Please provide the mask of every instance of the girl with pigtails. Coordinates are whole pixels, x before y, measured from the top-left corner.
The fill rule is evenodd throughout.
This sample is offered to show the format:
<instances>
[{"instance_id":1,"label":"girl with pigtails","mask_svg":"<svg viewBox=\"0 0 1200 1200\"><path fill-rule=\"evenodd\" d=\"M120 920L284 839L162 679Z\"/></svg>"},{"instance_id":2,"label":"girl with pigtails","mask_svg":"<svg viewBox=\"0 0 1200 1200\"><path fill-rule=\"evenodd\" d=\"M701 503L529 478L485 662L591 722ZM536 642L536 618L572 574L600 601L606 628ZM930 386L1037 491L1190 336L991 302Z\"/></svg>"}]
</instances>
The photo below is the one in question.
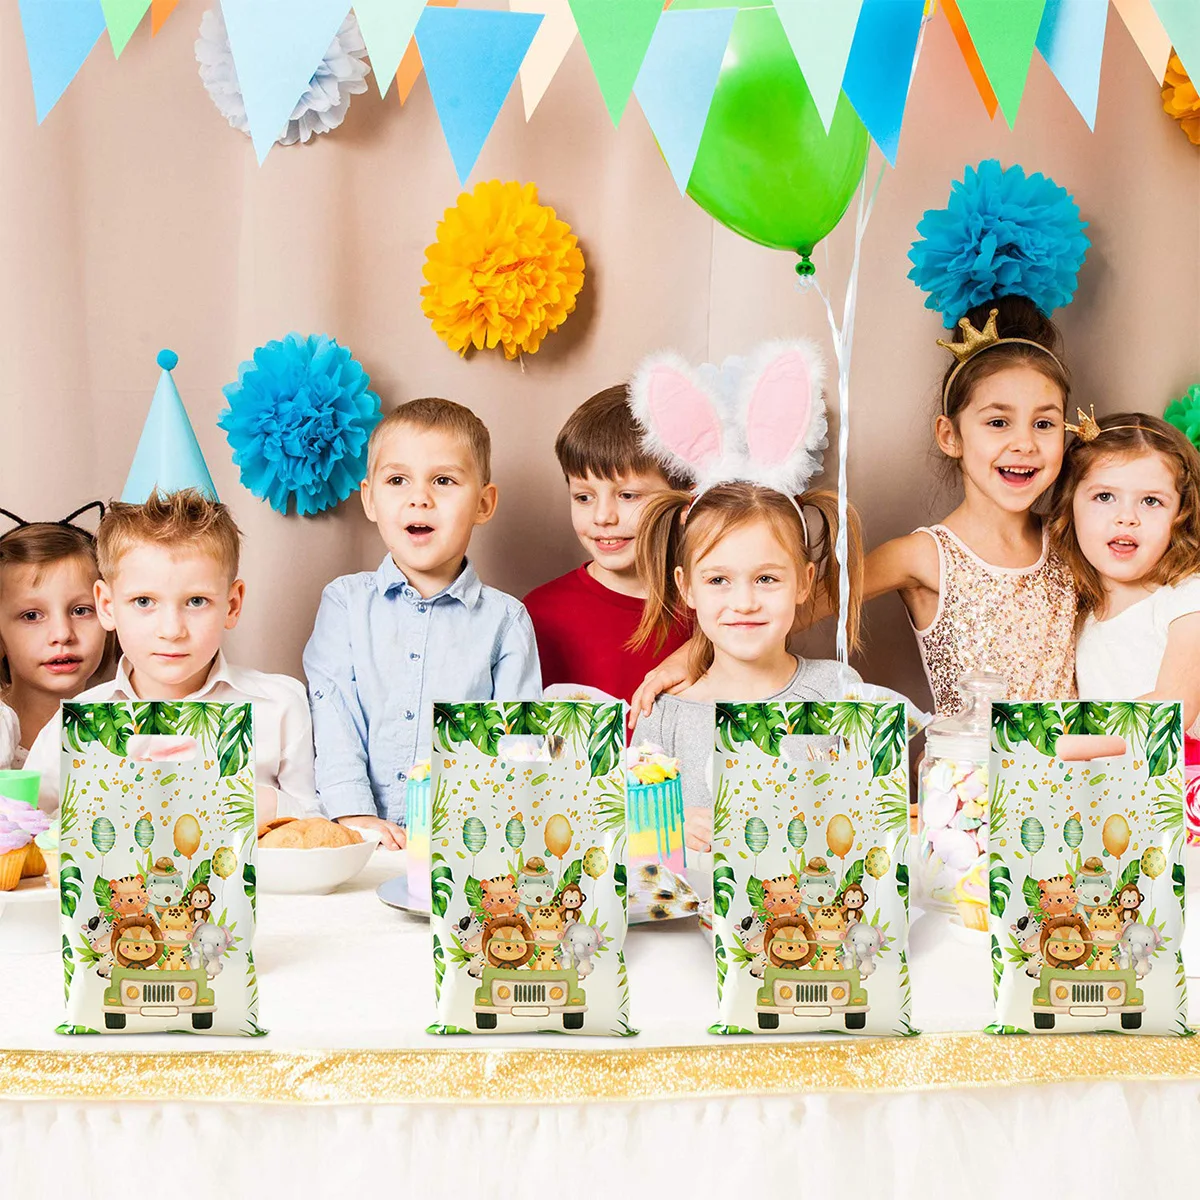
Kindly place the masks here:
<instances>
[{"instance_id":1,"label":"girl with pigtails","mask_svg":"<svg viewBox=\"0 0 1200 1200\"><path fill-rule=\"evenodd\" d=\"M696 492L666 491L648 501L639 523L638 572L648 592L643 618L631 644L638 649L662 638L674 622L691 618L696 631L689 648L692 683L677 694L662 694L635 728L634 742L652 742L682 761L686 843L695 850L707 850L711 844L712 798L705 771L713 750L716 701L809 701L838 699L861 679L851 668L831 660L807 660L789 652L787 642L797 611L822 603L836 608L840 573L833 551L837 535L837 498L832 492L804 490L819 468L826 426L822 394L823 364L810 342L783 342L762 346L752 357L694 371L674 356L661 356L646 363L631 385L631 404L646 433L645 448L673 472L696 478ZM848 530L850 591L848 633L851 647L857 640L861 602L862 554L858 520L851 510Z\"/></svg>"}]
</instances>

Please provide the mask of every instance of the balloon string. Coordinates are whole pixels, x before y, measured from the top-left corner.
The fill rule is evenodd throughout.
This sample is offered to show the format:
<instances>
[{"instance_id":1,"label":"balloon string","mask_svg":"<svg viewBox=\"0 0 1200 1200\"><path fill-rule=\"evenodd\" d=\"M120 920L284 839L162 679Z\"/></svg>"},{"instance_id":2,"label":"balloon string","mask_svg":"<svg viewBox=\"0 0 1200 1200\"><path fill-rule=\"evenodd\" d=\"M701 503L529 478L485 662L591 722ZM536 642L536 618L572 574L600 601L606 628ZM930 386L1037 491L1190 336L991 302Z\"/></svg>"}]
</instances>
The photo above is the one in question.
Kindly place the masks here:
<instances>
[{"instance_id":1,"label":"balloon string","mask_svg":"<svg viewBox=\"0 0 1200 1200\"><path fill-rule=\"evenodd\" d=\"M833 343L838 370L839 420L838 443L838 528L835 544L835 559L839 568L839 598L836 653L840 664L848 662L848 622L850 602L850 579L848 557L848 456L850 425L849 383L862 243L883 178L886 163L882 165L868 197L866 184L867 168L865 164L859 187L852 262L848 278L840 328L835 317L829 295L819 278L811 281L824 305Z\"/></svg>"}]
</instances>

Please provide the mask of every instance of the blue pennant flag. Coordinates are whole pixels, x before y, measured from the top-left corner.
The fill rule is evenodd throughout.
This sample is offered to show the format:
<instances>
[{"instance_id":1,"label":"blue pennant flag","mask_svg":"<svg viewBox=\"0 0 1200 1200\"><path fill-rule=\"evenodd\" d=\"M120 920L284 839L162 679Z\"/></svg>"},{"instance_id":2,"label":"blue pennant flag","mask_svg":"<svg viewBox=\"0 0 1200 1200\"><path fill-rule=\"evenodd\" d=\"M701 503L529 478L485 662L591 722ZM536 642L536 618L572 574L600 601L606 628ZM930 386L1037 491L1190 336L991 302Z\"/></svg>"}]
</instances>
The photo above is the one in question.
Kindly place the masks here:
<instances>
[{"instance_id":1,"label":"blue pennant flag","mask_svg":"<svg viewBox=\"0 0 1200 1200\"><path fill-rule=\"evenodd\" d=\"M1090 129L1094 130L1107 17L1108 5L1090 0L1047 0L1037 36L1036 46L1072 102L1083 117Z\"/></svg>"},{"instance_id":2,"label":"blue pennant flag","mask_svg":"<svg viewBox=\"0 0 1200 1200\"><path fill-rule=\"evenodd\" d=\"M20 11L34 93L37 123L41 124L75 76L106 27L104 13L99 0L20 0Z\"/></svg>"},{"instance_id":3,"label":"blue pennant flag","mask_svg":"<svg viewBox=\"0 0 1200 1200\"><path fill-rule=\"evenodd\" d=\"M416 27L416 40L433 100L461 184L465 184L518 74L519 69L543 18L541 14L427 6Z\"/></svg>"},{"instance_id":4,"label":"blue pennant flag","mask_svg":"<svg viewBox=\"0 0 1200 1200\"><path fill-rule=\"evenodd\" d=\"M864 125L889 162L894 166L924 8L924 0L864 0L843 81L843 89Z\"/></svg>"},{"instance_id":5,"label":"blue pennant flag","mask_svg":"<svg viewBox=\"0 0 1200 1200\"><path fill-rule=\"evenodd\" d=\"M662 13L633 89L681 193L685 193L698 150L737 10L732 8Z\"/></svg>"},{"instance_id":6,"label":"blue pennant flag","mask_svg":"<svg viewBox=\"0 0 1200 1200\"><path fill-rule=\"evenodd\" d=\"M171 373L178 360L174 351L162 350L156 359L162 371L121 498L126 503L143 504L156 490L168 494L194 487L214 500L218 499L216 489Z\"/></svg>"},{"instance_id":7,"label":"blue pennant flag","mask_svg":"<svg viewBox=\"0 0 1200 1200\"><path fill-rule=\"evenodd\" d=\"M349 0L221 0L234 62L255 149L260 165L285 129L296 104L322 62L350 8Z\"/></svg>"}]
</instances>

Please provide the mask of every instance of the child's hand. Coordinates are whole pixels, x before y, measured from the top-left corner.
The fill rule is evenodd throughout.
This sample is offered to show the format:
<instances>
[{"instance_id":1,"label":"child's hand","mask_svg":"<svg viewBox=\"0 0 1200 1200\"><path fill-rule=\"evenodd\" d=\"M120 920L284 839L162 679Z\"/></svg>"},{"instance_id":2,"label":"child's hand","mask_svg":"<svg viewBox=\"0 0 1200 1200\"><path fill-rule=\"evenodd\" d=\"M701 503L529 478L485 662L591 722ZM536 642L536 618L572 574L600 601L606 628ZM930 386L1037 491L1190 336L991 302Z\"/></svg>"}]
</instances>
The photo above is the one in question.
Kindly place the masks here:
<instances>
[{"instance_id":1,"label":"child's hand","mask_svg":"<svg viewBox=\"0 0 1200 1200\"><path fill-rule=\"evenodd\" d=\"M388 850L400 850L406 846L406 834L403 827L375 816L365 815L356 815L337 819L339 823L359 828L378 831L381 836L381 847Z\"/></svg>"},{"instance_id":2,"label":"child's hand","mask_svg":"<svg viewBox=\"0 0 1200 1200\"><path fill-rule=\"evenodd\" d=\"M713 816L711 807L689 807L684 810L684 821L685 843L688 848L701 853L711 852L712 846Z\"/></svg>"},{"instance_id":3,"label":"child's hand","mask_svg":"<svg viewBox=\"0 0 1200 1200\"><path fill-rule=\"evenodd\" d=\"M690 642L678 649L646 675L633 696L630 709L630 724L634 723L638 717L650 715L656 697L663 692L674 694L696 682L689 670L688 661Z\"/></svg>"}]
</instances>

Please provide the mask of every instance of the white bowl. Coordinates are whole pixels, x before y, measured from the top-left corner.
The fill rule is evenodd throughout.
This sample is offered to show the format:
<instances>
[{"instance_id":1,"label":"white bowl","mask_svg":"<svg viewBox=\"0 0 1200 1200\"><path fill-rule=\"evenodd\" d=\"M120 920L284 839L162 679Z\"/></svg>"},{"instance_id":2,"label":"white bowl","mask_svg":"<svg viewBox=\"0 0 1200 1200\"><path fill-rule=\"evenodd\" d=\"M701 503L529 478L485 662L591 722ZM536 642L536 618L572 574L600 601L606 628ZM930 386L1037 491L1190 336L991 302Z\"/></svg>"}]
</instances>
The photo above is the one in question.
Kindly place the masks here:
<instances>
[{"instance_id":1,"label":"white bowl","mask_svg":"<svg viewBox=\"0 0 1200 1200\"><path fill-rule=\"evenodd\" d=\"M378 831L361 829L362 843L330 848L295 848L257 847L257 883L259 890L270 893L294 894L298 893L327 894L355 876L365 867L380 840Z\"/></svg>"}]
</instances>

